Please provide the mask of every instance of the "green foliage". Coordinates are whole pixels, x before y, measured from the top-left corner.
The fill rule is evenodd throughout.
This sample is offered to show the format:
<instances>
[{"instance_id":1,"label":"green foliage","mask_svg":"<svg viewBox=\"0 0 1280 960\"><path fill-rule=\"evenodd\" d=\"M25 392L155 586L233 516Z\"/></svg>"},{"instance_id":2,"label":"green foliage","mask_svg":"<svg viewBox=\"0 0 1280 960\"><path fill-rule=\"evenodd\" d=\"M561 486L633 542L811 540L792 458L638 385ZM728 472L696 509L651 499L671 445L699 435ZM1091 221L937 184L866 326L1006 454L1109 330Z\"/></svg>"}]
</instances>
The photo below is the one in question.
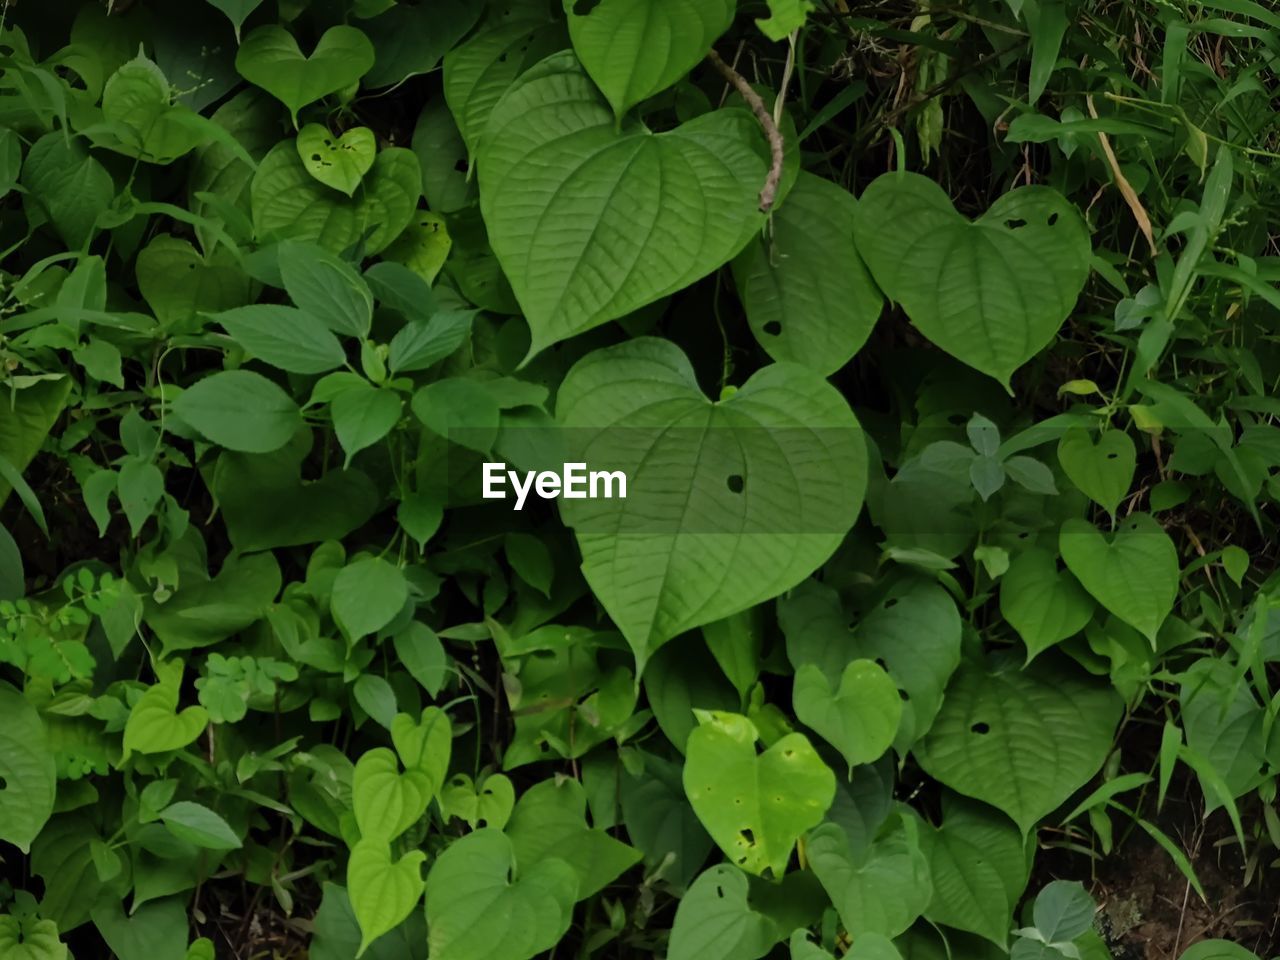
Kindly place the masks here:
<instances>
[{"instance_id":1,"label":"green foliage","mask_svg":"<svg viewBox=\"0 0 1280 960\"><path fill-rule=\"evenodd\" d=\"M20 0L0 17L0 950L3 960L210 960L217 955L389 960L716 960L1102 960L1134 951L1114 912L1155 856L1202 901L1231 887L1231 910L1185 949L1183 960L1270 957L1275 866L1280 583L1273 546L1280 485L1276 120L1280 17L1248 1L967 0L959 4L698 0ZM594 475L580 498L568 472L580 464Z\"/></svg>"}]
</instances>

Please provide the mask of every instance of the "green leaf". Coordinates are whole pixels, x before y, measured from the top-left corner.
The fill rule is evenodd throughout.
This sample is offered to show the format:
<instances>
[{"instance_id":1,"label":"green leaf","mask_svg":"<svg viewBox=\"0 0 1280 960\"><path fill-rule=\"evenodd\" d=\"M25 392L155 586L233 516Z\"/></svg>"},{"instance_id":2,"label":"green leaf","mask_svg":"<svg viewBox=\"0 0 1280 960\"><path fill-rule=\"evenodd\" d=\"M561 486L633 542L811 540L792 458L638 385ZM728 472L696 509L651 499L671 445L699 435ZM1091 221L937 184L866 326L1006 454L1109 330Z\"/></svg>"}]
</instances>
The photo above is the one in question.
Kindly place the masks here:
<instances>
[{"instance_id":1,"label":"green leaf","mask_svg":"<svg viewBox=\"0 0 1280 960\"><path fill-rule=\"evenodd\" d=\"M694 282L734 257L761 223L756 197L766 174L753 117L741 110L714 111L657 136L632 122L618 129L613 114L572 55L556 55L527 72L493 110L478 157L481 205L491 244L533 333L529 357L554 343L631 312ZM559 224L553 234L544 230L547 223Z\"/></svg>"},{"instance_id":2,"label":"green leaf","mask_svg":"<svg viewBox=\"0 0 1280 960\"><path fill-rule=\"evenodd\" d=\"M797 718L838 749L852 771L853 766L874 762L890 748L898 729L903 705L896 685L885 670L872 660L854 659L846 666L834 691L827 675L815 664L804 664L796 670L793 689L793 703Z\"/></svg>"},{"instance_id":3,"label":"green leaf","mask_svg":"<svg viewBox=\"0 0 1280 960\"><path fill-rule=\"evenodd\" d=\"M586 820L587 797L583 787L577 781L552 778L534 785L522 794L504 830L511 842L517 864L524 870L550 858L555 858L569 865L577 876L577 899L582 900L597 893L641 859L641 852L612 837L605 831L588 827Z\"/></svg>"},{"instance_id":4,"label":"green leaf","mask_svg":"<svg viewBox=\"0 0 1280 960\"><path fill-rule=\"evenodd\" d=\"M1046 944L1069 943L1091 928L1096 906L1089 894L1079 882L1056 880L1046 885L1036 897L1033 909L1033 925Z\"/></svg>"},{"instance_id":5,"label":"green leaf","mask_svg":"<svg viewBox=\"0 0 1280 960\"><path fill-rule=\"evenodd\" d=\"M198 118L188 107L173 103L169 81L154 62L139 52L137 57L120 66L106 82L102 99L103 118L110 126L110 140L105 144L118 152L152 163L169 164L209 139L200 126Z\"/></svg>"},{"instance_id":6,"label":"green leaf","mask_svg":"<svg viewBox=\"0 0 1280 960\"><path fill-rule=\"evenodd\" d=\"M768 19L756 18L756 25L767 38L776 42L783 40L790 34L800 29L805 23L807 16L815 7L813 0L768 0L770 15Z\"/></svg>"},{"instance_id":7,"label":"green leaf","mask_svg":"<svg viewBox=\"0 0 1280 960\"><path fill-rule=\"evenodd\" d=\"M237 308L214 315L212 319L219 323L236 342L253 357L278 368L292 373L315 374L327 372L343 365L347 356L336 336L315 316L293 307L270 304L255 304Z\"/></svg>"},{"instance_id":8,"label":"green leaf","mask_svg":"<svg viewBox=\"0 0 1280 960\"><path fill-rule=\"evenodd\" d=\"M421 898L424 888L421 870L427 855L419 850L410 850L393 863L387 843L382 840L365 838L360 840L351 850L347 873L350 902L361 931L361 941L356 956L361 957L377 938L399 926L410 914Z\"/></svg>"},{"instance_id":9,"label":"green leaf","mask_svg":"<svg viewBox=\"0 0 1280 960\"><path fill-rule=\"evenodd\" d=\"M350 197L372 167L377 151L376 137L368 127L354 127L335 137L321 124L307 124L299 131L295 145L303 165L315 180Z\"/></svg>"},{"instance_id":10,"label":"green leaf","mask_svg":"<svg viewBox=\"0 0 1280 960\"><path fill-rule=\"evenodd\" d=\"M453 354L470 336L475 312L450 310L437 312L428 320L411 321L398 331L389 344L387 366L392 373L422 371Z\"/></svg>"},{"instance_id":11,"label":"green leaf","mask_svg":"<svg viewBox=\"0 0 1280 960\"><path fill-rule=\"evenodd\" d=\"M1177 548L1158 522L1149 515L1136 513L1127 516L1110 539L1086 520L1070 519L1061 526L1058 548L1067 567L1089 593L1108 611L1143 634L1155 648L1158 630L1171 612L1177 592L1179 573Z\"/></svg>"},{"instance_id":12,"label":"green leaf","mask_svg":"<svg viewBox=\"0 0 1280 960\"><path fill-rule=\"evenodd\" d=\"M62 377L57 379L41 381L16 392L6 391L0 395L0 456L19 473L24 472L40 448L64 409L72 384L70 378ZM12 488L11 482L0 475L0 505L6 500Z\"/></svg>"},{"instance_id":13,"label":"green leaf","mask_svg":"<svg viewBox=\"0 0 1280 960\"><path fill-rule=\"evenodd\" d=\"M1260 772L1265 767L1265 748L1266 710L1255 698L1248 683L1242 679L1232 664L1220 659L1204 658L1193 663L1182 675L1179 696L1182 723L1185 729L1187 746L1219 775L1231 797L1240 796L1256 785ZM1203 783L1207 807L1211 811L1222 805L1225 798L1218 797L1210 784Z\"/></svg>"},{"instance_id":14,"label":"green leaf","mask_svg":"<svg viewBox=\"0 0 1280 960\"><path fill-rule=\"evenodd\" d=\"M123 759L127 760L132 752L147 754L162 753L182 748L196 740L209 723L208 712L201 706L192 706L178 712L179 691L183 669L180 663L167 664L157 663L155 667L158 682L145 691L130 712L123 732Z\"/></svg>"},{"instance_id":15,"label":"green leaf","mask_svg":"<svg viewBox=\"0 0 1280 960\"><path fill-rule=\"evenodd\" d=\"M753 909L748 899L749 889L747 877L739 870L729 864L719 864L703 872L679 901L671 931L667 960L755 960L766 955L782 935L769 917Z\"/></svg>"},{"instance_id":16,"label":"green leaf","mask_svg":"<svg viewBox=\"0 0 1280 960\"><path fill-rule=\"evenodd\" d=\"M626 473L628 499L563 500L562 517L575 528L587 581L633 649L641 669L654 650L679 633L756 605L796 585L829 557L857 517L865 487L866 451L859 425L843 399L822 378L796 365L776 364L757 372L746 384L716 404L704 397L687 358L671 343L644 337L587 355L570 370L558 393L557 418L578 437L591 436L580 459Z\"/></svg>"},{"instance_id":17,"label":"green leaf","mask_svg":"<svg viewBox=\"0 0 1280 960\"><path fill-rule=\"evenodd\" d=\"M819 823L835 796L835 777L802 733L789 733L758 755L754 744L758 735L750 720L737 714L699 712L701 725L689 735L683 779L686 793L703 826L735 865L758 876L770 869L775 878L782 876L798 837Z\"/></svg>"},{"instance_id":18,"label":"green leaf","mask_svg":"<svg viewBox=\"0 0 1280 960\"><path fill-rule=\"evenodd\" d=\"M972 223L956 211L943 189L919 174L895 173L879 176L860 196L855 227L856 244L873 277L889 299L899 303L922 334L943 350L1008 387L1013 373L1050 342L1074 305L1088 275L1091 252L1088 232L1075 206L1049 187L1024 187L1002 194L983 216Z\"/></svg>"},{"instance_id":19,"label":"green leaf","mask_svg":"<svg viewBox=\"0 0 1280 960\"><path fill-rule=\"evenodd\" d=\"M516 863L512 842L497 829L483 828L454 841L439 855L429 874L426 887L429 953L432 960L527 960L553 947L569 928L577 895L576 873L567 863L550 857L526 869Z\"/></svg>"},{"instance_id":20,"label":"green leaf","mask_svg":"<svg viewBox=\"0 0 1280 960\"><path fill-rule=\"evenodd\" d=\"M1068 477L1080 490L1114 517L1118 505L1130 488L1136 466L1136 452L1133 441L1123 430L1107 429L1094 440L1089 431L1082 428L1071 428L1064 433L1057 447L1058 459Z\"/></svg>"},{"instance_id":21,"label":"green leaf","mask_svg":"<svg viewBox=\"0 0 1280 960\"><path fill-rule=\"evenodd\" d=\"M755 339L774 360L797 362L825 376L843 367L863 346L881 312L883 298L865 268L852 240L857 204L849 192L827 180L803 171L785 201L771 217L771 232L752 241L733 262L733 275ZM829 269L833 258L845 265L839 270Z\"/></svg>"},{"instance_id":22,"label":"green leaf","mask_svg":"<svg viewBox=\"0 0 1280 960\"><path fill-rule=\"evenodd\" d=\"M408 598L408 584L400 567L380 558L366 557L345 566L334 579L331 602L332 614L351 641L375 632L388 624L401 610Z\"/></svg>"},{"instance_id":23,"label":"green leaf","mask_svg":"<svg viewBox=\"0 0 1280 960\"><path fill-rule=\"evenodd\" d=\"M356 681L352 689L353 696L357 704L378 724L389 729L394 721L397 711L397 699L394 690L385 678L373 674L363 674Z\"/></svg>"},{"instance_id":24,"label":"green leaf","mask_svg":"<svg viewBox=\"0 0 1280 960\"><path fill-rule=\"evenodd\" d=\"M374 65L375 52L366 35L357 28L344 25L330 27L320 38L310 56L304 56L292 34L282 27L272 24L255 28L240 44L235 63L237 71L247 80L265 90L288 107L296 125L298 110L312 102L356 84Z\"/></svg>"},{"instance_id":25,"label":"green leaf","mask_svg":"<svg viewBox=\"0 0 1280 960\"><path fill-rule=\"evenodd\" d=\"M243 305L251 299L251 279L226 253L219 252L206 259L187 240L161 233L138 253L135 270L139 289L161 325L175 333L192 333L198 330L200 313L214 313Z\"/></svg>"},{"instance_id":26,"label":"green leaf","mask_svg":"<svg viewBox=\"0 0 1280 960\"><path fill-rule=\"evenodd\" d=\"M736 10L736 0L603 0L585 5L577 0L564 0L569 32L576 54L619 118L634 105L670 87L699 63L715 42L731 26Z\"/></svg>"},{"instance_id":27,"label":"green leaf","mask_svg":"<svg viewBox=\"0 0 1280 960\"><path fill-rule=\"evenodd\" d=\"M372 256L384 250L408 225L421 193L421 170L415 155L404 147L380 150L356 197L346 197L320 184L308 173L293 143L286 141L278 143L261 161L250 188L254 230L261 239L294 239L312 242L333 253L340 253L363 239L363 255Z\"/></svg>"},{"instance_id":28,"label":"green leaf","mask_svg":"<svg viewBox=\"0 0 1280 960\"><path fill-rule=\"evenodd\" d=\"M56 783L55 761L47 743L45 728L35 708L15 688L0 681L0 838L15 845L24 853L29 852L32 842L39 834L53 812Z\"/></svg>"},{"instance_id":29,"label":"green leaf","mask_svg":"<svg viewBox=\"0 0 1280 960\"><path fill-rule=\"evenodd\" d=\"M287 292L299 308L317 318L335 333L356 337L367 337L372 326L373 297L367 283L351 264L320 246L304 242L286 240L278 249L280 273Z\"/></svg>"},{"instance_id":30,"label":"green leaf","mask_svg":"<svg viewBox=\"0 0 1280 960\"><path fill-rule=\"evenodd\" d=\"M483 778L475 784L467 774L458 774L450 778L440 793L439 802L442 814L447 822L451 818L461 819L473 830L480 824L500 830L506 825L514 808L515 792L510 780L504 774L494 773Z\"/></svg>"},{"instance_id":31,"label":"green leaf","mask_svg":"<svg viewBox=\"0 0 1280 960\"><path fill-rule=\"evenodd\" d=\"M633 772L623 771L619 788L623 819L630 842L643 851L645 865L651 871L659 869L660 875L683 886L689 883L704 862L713 844L684 794L681 766L649 753L639 752L639 762Z\"/></svg>"},{"instance_id":32,"label":"green leaf","mask_svg":"<svg viewBox=\"0 0 1280 960\"><path fill-rule=\"evenodd\" d=\"M401 664L418 683L433 697L438 694L444 683L449 668L448 657L436 633L429 627L417 621L412 622L393 636L394 649Z\"/></svg>"},{"instance_id":33,"label":"green leaf","mask_svg":"<svg viewBox=\"0 0 1280 960\"><path fill-rule=\"evenodd\" d=\"M309 946L309 960L354 960L364 938L347 892L342 886L326 882L323 886L323 899L314 921L314 936ZM366 954L369 960L426 960L426 929L424 916L412 913L405 922L371 944Z\"/></svg>"},{"instance_id":34,"label":"green leaf","mask_svg":"<svg viewBox=\"0 0 1280 960\"><path fill-rule=\"evenodd\" d=\"M1029 861L1020 832L1012 821L986 806L959 799L949 794L944 796L944 820L941 827L921 826L920 845L928 864L933 890L932 898L923 915L930 921L977 934L1006 950L1014 909L1021 898L1029 871Z\"/></svg>"},{"instance_id":35,"label":"green leaf","mask_svg":"<svg viewBox=\"0 0 1280 960\"><path fill-rule=\"evenodd\" d=\"M218 642L248 627L265 616L281 587L281 570L271 553L228 558L216 577L210 579L202 568L187 568L181 589L161 603L151 594L144 595L144 620L163 642L165 653L207 646Z\"/></svg>"},{"instance_id":36,"label":"green leaf","mask_svg":"<svg viewBox=\"0 0 1280 960\"><path fill-rule=\"evenodd\" d=\"M122 906L115 898L106 899L92 910L93 922L117 960L185 960L188 941L188 921L183 897L169 897L137 905L127 917Z\"/></svg>"},{"instance_id":37,"label":"green leaf","mask_svg":"<svg viewBox=\"0 0 1280 960\"><path fill-rule=\"evenodd\" d=\"M81 140L68 137L65 131L55 131L40 138L31 147L22 168L22 183L32 198L45 212L63 242L74 251L86 246L95 229L97 220L107 209L115 196L115 186L110 174L90 153Z\"/></svg>"},{"instance_id":38,"label":"green leaf","mask_svg":"<svg viewBox=\"0 0 1280 960\"><path fill-rule=\"evenodd\" d=\"M250 14L262 4L263 0L206 0L212 5L224 13L231 22L235 30L237 41L240 41L240 31L244 22Z\"/></svg>"},{"instance_id":39,"label":"green leaf","mask_svg":"<svg viewBox=\"0 0 1280 960\"><path fill-rule=\"evenodd\" d=\"M390 725L392 740L398 755L406 768L420 770L428 774L433 785L433 790L438 791L443 782L449 766L452 744L452 728L448 715L439 707L427 706L416 721L409 714L397 714Z\"/></svg>"},{"instance_id":40,"label":"green leaf","mask_svg":"<svg viewBox=\"0 0 1280 960\"><path fill-rule=\"evenodd\" d=\"M1098 687L1063 671L1060 664L1051 669L1040 662L1022 671L993 672L982 664L963 665L948 685L946 698L930 732L914 749L916 759L928 774L958 792L993 805L1010 816L1025 834L1098 771L1111 748L1112 736L1122 713L1122 701L1110 688Z\"/></svg>"},{"instance_id":41,"label":"green leaf","mask_svg":"<svg viewBox=\"0 0 1280 960\"><path fill-rule=\"evenodd\" d=\"M469 378L453 377L438 380L423 387L416 392L411 403L413 412L426 427L439 436L470 449L487 453L497 436L501 412L495 399L482 383Z\"/></svg>"},{"instance_id":42,"label":"green leaf","mask_svg":"<svg viewBox=\"0 0 1280 960\"><path fill-rule=\"evenodd\" d=\"M342 391L332 402L331 411L336 435L346 455L346 465L356 453L371 446L386 437L399 421L402 409L402 401L396 393L367 384Z\"/></svg>"},{"instance_id":43,"label":"green leaf","mask_svg":"<svg viewBox=\"0 0 1280 960\"><path fill-rule=\"evenodd\" d=\"M160 818L174 835L201 848L219 851L238 849L242 846L241 840L223 818L213 811L197 803L186 801L171 804L159 813Z\"/></svg>"},{"instance_id":44,"label":"green leaf","mask_svg":"<svg viewBox=\"0 0 1280 960\"><path fill-rule=\"evenodd\" d=\"M374 67L364 79L365 87L378 88L398 84L410 77L433 71L439 64L441 58L469 32L486 9L467 0L435 0L430 5L413 5L397 4L368 22L365 28L378 53Z\"/></svg>"},{"instance_id":45,"label":"green leaf","mask_svg":"<svg viewBox=\"0 0 1280 960\"><path fill-rule=\"evenodd\" d=\"M1035 548L1015 556L1001 581L999 602L1001 613L1026 644L1028 663L1043 651L1081 631L1092 617L1094 605L1089 595L1070 573L1058 570L1054 555L1045 549Z\"/></svg>"},{"instance_id":46,"label":"green leaf","mask_svg":"<svg viewBox=\"0 0 1280 960\"><path fill-rule=\"evenodd\" d=\"M932 890L927 861L919 845L917 822L911 815L899 815L896 823L876 840L862 858L854 860L844 830L833 823L825 823L807 835L805 851L811 868L832 900L846 929L859 936L865 933L876 933L886 937L896 937L910 927L929 905Z\"/></svg>"},{"instance_id":47,"label":"green leaf","mask_svg":"<svg viewBox=\"0 0 1280 960\"><path fill-rule=\"evenodd\" d=\"M375 748L364 753L356 764L352 785L352 802L357 825L362 838L388 844L418 821L426 811L436 787L428 773L415 767L401 773L396 754L386 748Z\"/></svg>"},{"instance_id":48,"label":"green leaf","mask_svg":"<svg viewBox=\"0 0 1280 960\"><path fill-rule=\"evenodd\" d=\"M268 453L283 447L303 424L298 406L278 385L258 374L243 370L220 371L205 377L181 393L172 403L173 412L213 443L231 450L252 453Z\"/></svg>"},{"instance_id":49,"label":"green leaf","mask_svg":"<svg viewBox=\"0 0 1280 960\"><path fill-rule=\"evenodd\" d=\"M452 246L452 241L445 218L438 213L419 210L414 215L407 227L383 253L388 260L402 263L428 283L434 283L446 261Z\"/></svg>"},{"instance_id":50,"label":"green leaf","mask_svg":"<svg viewBox=\"0 0 1280 960\"><path fill-rule=\"evenodd\" d=\"M66 946L61 942L57 924L51 920L28 916L19 917L0 914L0 955L9 960L66 960L68 954Z\"/></svg>"}]
</instances>

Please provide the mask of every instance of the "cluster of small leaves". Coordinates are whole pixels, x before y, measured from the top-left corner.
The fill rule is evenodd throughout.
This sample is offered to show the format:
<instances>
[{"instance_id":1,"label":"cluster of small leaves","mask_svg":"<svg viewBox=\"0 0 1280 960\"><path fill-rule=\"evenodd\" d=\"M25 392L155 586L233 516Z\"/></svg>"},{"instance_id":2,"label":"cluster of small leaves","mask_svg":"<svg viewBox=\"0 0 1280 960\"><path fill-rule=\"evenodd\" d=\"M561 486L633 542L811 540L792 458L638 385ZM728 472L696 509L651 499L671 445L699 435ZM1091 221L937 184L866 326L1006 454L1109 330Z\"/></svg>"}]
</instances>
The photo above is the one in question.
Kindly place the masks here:
<instances>
[{"instance_id":1,"label":"cluster of small leaves","mask_svg":"<svg viewBox=\"0 0 1280 960\"><path fill-rule=\"evenodd\" d=\"M1139 827L1205 899L1196 864L1160 819L1175 776L1194 784L1254 883L1275 859L1280 583L1272 550L1280 477L1279 254L1272 239L1280 16L1252 0L1110 4L1086 0L969 0L955 5L798 0L92 0L46 5L21 0L0 11L0 958L183 960L266 954L333 960L525 960L545 956L743 960L1107 960L1087 880L1097 858L1120 857ZM576 450L626 477L628 498L486 502L481 464L540 470ZM1248 960L1246 945L1206 939L1186 960Z\"/></svg>"}]
</instances>

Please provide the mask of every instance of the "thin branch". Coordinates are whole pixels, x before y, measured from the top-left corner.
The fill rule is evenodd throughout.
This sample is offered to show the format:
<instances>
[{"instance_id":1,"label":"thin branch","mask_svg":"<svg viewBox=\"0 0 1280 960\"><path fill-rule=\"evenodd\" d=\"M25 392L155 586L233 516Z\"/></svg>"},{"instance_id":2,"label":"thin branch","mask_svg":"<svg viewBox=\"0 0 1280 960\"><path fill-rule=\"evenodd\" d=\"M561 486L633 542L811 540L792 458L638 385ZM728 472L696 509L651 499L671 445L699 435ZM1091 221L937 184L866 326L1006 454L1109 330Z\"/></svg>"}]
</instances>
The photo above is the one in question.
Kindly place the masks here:
<instances>
[{"instance_id":1,"label":"thin branch","mask_svg":"<svg viewBox=\"0 0 1280 960\"><path fill-rule=\"evenodd\" d=\"M748 104L763 130L769 143L771 155L771 164L764 184L759 193L759 208L763 212L770 210L775 200L784 162L784 139L763 101L746 79L723 60L713 48L707 56L710 61L727 81L733 86Z\"/></svg>"}]
</instances>

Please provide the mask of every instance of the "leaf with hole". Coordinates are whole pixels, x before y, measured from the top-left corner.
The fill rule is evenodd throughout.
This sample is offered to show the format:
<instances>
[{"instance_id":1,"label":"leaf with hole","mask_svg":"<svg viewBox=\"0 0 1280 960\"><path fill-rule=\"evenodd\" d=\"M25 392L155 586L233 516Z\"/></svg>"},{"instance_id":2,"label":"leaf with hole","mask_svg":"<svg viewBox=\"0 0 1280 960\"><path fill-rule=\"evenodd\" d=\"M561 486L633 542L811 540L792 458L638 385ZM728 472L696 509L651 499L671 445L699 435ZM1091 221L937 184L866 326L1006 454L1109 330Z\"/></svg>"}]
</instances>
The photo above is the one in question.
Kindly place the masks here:
<instances>
[{"instance_id":1,"label":"leaf with hole","mask_svg":"<svg viewBox=\"0 0 1280 960\"><path fill-rule=\"evenodd\" d=\"M749 901L748 877L731 865L720 864L703 871L680 900L672 926L667 960L755 960L766 955L783 934L767 915L754 909Z\"/></svg>"},{"instance_id":2,"label":"leaf with hole","mask_svg":"<svg viewBox=\"0 0 1280 960\"><path fill-rule=\"evenodd\" d=\"M1123 431L1116 429L1104 430L1095 440L1089 431L1082 428L1074 428L1066 431L1058 443L1057 454L1060 463L1068 477L1080 490L1114 517L1117 507L1131 486L1136 466L1136 451L1132 439Z\"/></svg>"},{"instance_id":3,"label":"leaf with hole","mask_svg":"<svg viewBox=\"0 0 1280 960\"><path fill-rule=\"evenodd\" d=\"M350 197L372 167L378 149L374 132L366 127L352 127L337 137L321 124L307 124L298 133L295 144L299 156L308 173L317 181Z\"/></svg>"}]
</instances>

